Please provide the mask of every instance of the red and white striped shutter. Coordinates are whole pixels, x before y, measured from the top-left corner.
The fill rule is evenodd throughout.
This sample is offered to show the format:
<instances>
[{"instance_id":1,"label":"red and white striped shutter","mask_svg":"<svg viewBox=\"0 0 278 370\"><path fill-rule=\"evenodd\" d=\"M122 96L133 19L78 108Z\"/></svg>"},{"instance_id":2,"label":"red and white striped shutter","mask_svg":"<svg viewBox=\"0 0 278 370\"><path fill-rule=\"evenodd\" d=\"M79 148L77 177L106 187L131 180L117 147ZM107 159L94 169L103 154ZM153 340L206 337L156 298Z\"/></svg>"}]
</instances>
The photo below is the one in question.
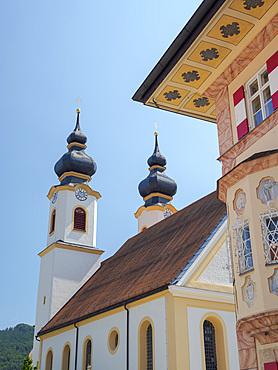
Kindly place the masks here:
<instances>
[{"instance_id":1,"label":"red and white striped shutter","mask_svg":"<svg viewBox=\"0 0 278 370\"><path fill-rule=\"evenodd\" d=\"M274 110L278 108L278 51L266 62L267 66L267 70L269 78L270 84L270 89L271 91L273 108Z\"/></svg>"},{"instance_id":2,"label":"red and white striped shutter","mask_svg":"<svg viewBox=\"0 0 278 370\"><path fill-rule=\"evenodd\" d=\"M235 114L235 115L237 130L238 140L239 140L245 135L249 132L246 109L244 93L244 88L242 85L233 95Z\"/></svg>"}]
</instances>

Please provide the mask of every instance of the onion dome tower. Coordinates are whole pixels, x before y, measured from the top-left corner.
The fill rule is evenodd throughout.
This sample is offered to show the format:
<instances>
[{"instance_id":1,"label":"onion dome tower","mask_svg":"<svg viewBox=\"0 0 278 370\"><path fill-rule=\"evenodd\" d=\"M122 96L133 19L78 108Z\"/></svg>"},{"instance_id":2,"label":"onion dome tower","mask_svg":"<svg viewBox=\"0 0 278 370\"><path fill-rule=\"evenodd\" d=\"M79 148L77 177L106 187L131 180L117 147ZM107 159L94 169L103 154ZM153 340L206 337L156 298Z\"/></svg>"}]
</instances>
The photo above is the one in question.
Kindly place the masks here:
<instances>
[{"instance_id":1,"label":"onion dome tower","mask_svg":"<svg viewBox=\"0 0 278 370\"><path fill-rule=\"evenodd\" d=\"M52 186L47 196L50 200L49 225L47 239L47 248L40 253L41 261L36 315L35 334L43 327L100 266L100 256L104 252L96 248L97 200L102 196L90 187L89 183L97 168L95 161L85 153L87 137L81 131L79 120L80 116L80 109L77 109L77 119L75 128L68 138L67 152L56 163L54 169L60 181L59 185ZM34 340L33 360L36 365L39 353L38 341Z\"/></svg>"},{"instance_id":2,"label":"onion dome tower","mask_svg":"<svg viewBox=\"0 0 278 370\"><path fill-rule=\"evenodd\" d=\"M145 204L139 208L135 215L138 220L138 232L139 232L162 220L162 219L171 215L177 211L174 206L172 206L171 202L177 190L177 185L175 181L167 176L165 172L166 167L166 159L160 152L158 144L158 133L155 131L155 147L153 153L147 162L149 166L150 173L145 179L141 181L138 188L140 194L143 198Z\"/></svg>"}]
</instances>

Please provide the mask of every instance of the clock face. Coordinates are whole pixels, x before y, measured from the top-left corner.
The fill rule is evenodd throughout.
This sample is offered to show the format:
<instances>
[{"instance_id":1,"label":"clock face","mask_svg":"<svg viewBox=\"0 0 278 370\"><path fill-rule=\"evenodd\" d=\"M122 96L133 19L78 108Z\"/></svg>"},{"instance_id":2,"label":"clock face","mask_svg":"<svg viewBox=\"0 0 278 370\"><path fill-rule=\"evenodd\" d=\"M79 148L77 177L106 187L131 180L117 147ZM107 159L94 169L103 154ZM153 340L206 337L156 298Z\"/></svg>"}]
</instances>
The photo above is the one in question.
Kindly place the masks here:
<instances>
[{"instance_id":1,"label":"clock face","mask_svg":"<svg viewBox=\"0 0 278 370\"><path fill-rule=\"evenodd\" d=\"M52 198L52 203L54 204L56 202L58 194L57 191L55 191Z\"/></svg>"},{"instance_id":2,"label":"clock face","mask_svg":"<svg viewBox=\"0 0 278 370\"><path fill-rule=\"evenodd\" d=\"M173 213L170 209L166 208L165 210L164 208L164 218L166 218L172 215Z\"/></svg>"},{"instance_id":3,"label":"clock face","mask_svg":"<svg viewBox=\"0 0 278 370\"><path fill-rule=\"evenodd\" d=\"M86 191L87 190L85 190L82 188L78 188L77 190L76 188L75 194L76 198L81 201L85 201L87 199L88 195Z\"/></svg>"}]
</instances>

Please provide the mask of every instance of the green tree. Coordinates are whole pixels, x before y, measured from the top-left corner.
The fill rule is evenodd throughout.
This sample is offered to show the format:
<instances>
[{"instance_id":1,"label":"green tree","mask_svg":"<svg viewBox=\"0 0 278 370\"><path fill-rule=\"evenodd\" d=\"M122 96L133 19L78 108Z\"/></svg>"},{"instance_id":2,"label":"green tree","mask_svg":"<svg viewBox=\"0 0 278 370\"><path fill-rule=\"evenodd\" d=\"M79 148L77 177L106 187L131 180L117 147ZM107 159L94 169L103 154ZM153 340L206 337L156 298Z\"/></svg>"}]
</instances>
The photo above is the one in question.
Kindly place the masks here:
<instances>
[{"instance_id":1,"label":"green tree","mask_svg":"<svg viewBox=\"0 0 278 370\"><path fill-rule=\"evenodd\" d=\"M23 367L22 365L22 370L37 370L37 367L33 367L32 364L33 361L32 360L28 355L24 360Z\"/></svg>"}]
</instances>

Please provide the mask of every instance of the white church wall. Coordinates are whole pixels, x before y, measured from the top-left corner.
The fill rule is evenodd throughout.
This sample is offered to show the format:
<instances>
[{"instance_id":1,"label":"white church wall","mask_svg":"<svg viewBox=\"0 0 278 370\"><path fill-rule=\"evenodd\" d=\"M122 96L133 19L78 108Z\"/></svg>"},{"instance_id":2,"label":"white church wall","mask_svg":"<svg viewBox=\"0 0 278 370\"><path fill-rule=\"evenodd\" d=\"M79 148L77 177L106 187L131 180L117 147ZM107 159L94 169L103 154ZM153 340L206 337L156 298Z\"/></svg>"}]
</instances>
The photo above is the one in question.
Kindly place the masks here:
<instances>
[{"instance_id":1,"label":"white church wall","mask_svg":"<svg viewBox=\"0 0 278 370\"><path fill-rule=\"evenodd\" d=\"M216 310L211 310L195 307L188 307L188 323L189 341L190 363L190 369L202 369L202 356L201 347L203 343L203 337L201 337L200 324L204 315L210 312L220 316L224 322L226 327L227 335L228 352L230 369L233 370L239 370L239 364L237 344L236 331L235 332L236 325L236 321L235 314L232 312Z\"/></svg>"},{"instance_id":2,"label":"white church wall","mask_svg":"<svg viewBox=\"0 0 278 370\"><path fill-rule=\"evenodd\" d=\"M53 350L53 370L61 369L63 349L67 342L70 346L71 353L70 354L70 370L74 370L75 361L76 335L76 329L73 329L55 336L51 337L47 339L43 340L41 358L41 363L40 370L45 370L45 364L46 356L50 348Z\"/></svg>"},{"instance_id":3,"label":"white church wall","mask_svg":"<svg viewBox=\"0 0 278 370\"><path fill-rule=\"evenodd\" d=\"M88 198L84 201L79 201L75 196L75 192L70 190L62 190L58 192L57 199L55 203L50 202L49 225L53 209L56 208L56 223L54 233L49 236L49 226L48 231L47 245L50 245L58 240L92 247L96 247L96 233L97 211L97 198L92 195L88 195ZM73 209L79 206L87 210L88 224L86 233L72 230L73 220Z\"/></svg>"},{"instance_id":4,"label":"white church wall","mask_svg":"<svg viewBox=\"0 0 278 370\"><path fill-rule=\"evenodd\" d=\"M126 366L126 312L122 311L110 316L89 323L79 327L78 359L77 368L82 370L82 360L83 346L84 342L89 335L92 339L92 348L93 356L92 369L115 369L124 370ZM108 337L109 333L112 328L117 328L119 333L119 343L118 350L113 354L111 354L108 348Z\"/></svg>"},{"instance_id":5,"label":"white church wall","mask_svg":"<svg viewBox=\"0 0 278 370\"><path fill-rule=\"evenodd\" d=\"M199 276L198 282L202 282L227 286L232 286L232 283L230 281L230 275L228 262L229 260L227 247L225 242L218 252L207 267L200 277Z\"/></svg>"},{"instance_id":6,"label":"white church wall","mask_svg":"<svg viewBox=\"0 0 278 370\"><path fill-rule=\"evenodd\" d=\"M166 317L166 313L165 298L163 297L137 306L130 309L130 341L129 345L130 353L130 370L134 370L138 369L138 338L139 340L138 331L139 327L142 320L149 317L152 321L154 326L154 359L155 369L163 370L167 368L167 344Z\"/></svg>"},{"instance_id":7,"label":"white church wall","mask_svg":"<svg viewBox=\"0 0 278 370\"><path fill-rule=\"evenodd\" d=\"M138 218L138 232L140 232L144 226L145 227L149 228L151 226L164 219L163 209L159 210L152 210L146 211L148 210L144 209L141 214Z\"/></svg>"}]
</instances>

